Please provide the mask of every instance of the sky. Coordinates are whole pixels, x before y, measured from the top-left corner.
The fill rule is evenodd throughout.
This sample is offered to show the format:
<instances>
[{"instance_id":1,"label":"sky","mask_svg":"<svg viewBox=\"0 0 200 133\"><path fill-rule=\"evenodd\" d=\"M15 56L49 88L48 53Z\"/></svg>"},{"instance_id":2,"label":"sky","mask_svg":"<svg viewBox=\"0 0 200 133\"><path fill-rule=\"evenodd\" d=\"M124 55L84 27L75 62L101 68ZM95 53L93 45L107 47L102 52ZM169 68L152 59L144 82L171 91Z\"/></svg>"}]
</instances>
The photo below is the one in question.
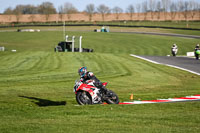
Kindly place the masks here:
<instances>
[{"instance_id":1,"label":"sky","mask_svg":"<svg viewBox=\"0 0 200 133\"><path fill-rule=\"evenodd\" d=\"M81 11L85 10L86 6L86 5L90 4L94 4L96 7L100 5L100 4L104 4L110 8L117 6L123 9L124 10L131 4L141 3L141 2L145 0L0 0L0 13L2 13L4 12L6 8L10 7L15 8L16 5L21 5L19 4L25 5L29 4L37 6L38 5L42 4L44 2L48 2L46 1L53 3L55 8L58 9L58 7L62 5L67 2L69 2L73 4L79 11Z\"/></svg>"},{"instance_id":2,"label":"sky","mask_svg":"<svg viewBox=\"0 0 200 133\"><path fill-rule=\"evenodd\" d=\"M62 5L67 2L69 2L73 4L79 11L81 11L85 10L86 6L86 5L90 4L94 4L96 7L100 5L101 4L103 4L109 7L109 8L113 8L113 7L117 6L121 8L125 11L127 7L131 4L136 5L137 3L141 3L146 0L0 0L0 13L2 13L4 12L6 8L11 7L11 8L15 8L16 5L25 5L29 4L37 6L38 5L42 4L44 2L48 2L46 1L53 3L55 8L58 9L58 7ZM199 2L200 2L200 0L194 0ZM174 1L178 1L176 0L171 0Z\"/></svg>"}]
</instances>

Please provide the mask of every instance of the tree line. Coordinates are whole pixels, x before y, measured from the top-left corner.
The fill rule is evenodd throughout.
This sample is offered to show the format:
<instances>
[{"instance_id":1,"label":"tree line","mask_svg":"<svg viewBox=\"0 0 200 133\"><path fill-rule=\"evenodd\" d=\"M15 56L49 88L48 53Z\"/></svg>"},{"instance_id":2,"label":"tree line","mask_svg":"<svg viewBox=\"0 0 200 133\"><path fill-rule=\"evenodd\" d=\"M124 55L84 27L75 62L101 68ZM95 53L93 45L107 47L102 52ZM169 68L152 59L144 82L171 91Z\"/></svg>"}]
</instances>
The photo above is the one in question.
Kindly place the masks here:
<instances>
[{"instance_id":1,"label":"tree line","mask_svg":"<svg viewBox=\"0 0 200 133\"><path fill-rule=\"evenodd\" d=\"M175 1L173 0L146 0L141 3L135 4L136 5L131 4L124 10L118 6L116 6L113 8L108 7L104 4L102 4L96 7L93 3L86 5L86 6L84 11L80 11L87 13L89 17L90 22L91 21L94 14L97 13L101 14L103 22L106 14L114 13L116 18L116 20L118 20L121 13L128 13L131 21L133 17L138 17L133 15L136 13L143 13L144 15L144 20L146 20L147 14L151 13L151 19L155 19L153 18L160 19L160 15L163 11L165 18L166 18L169 13L172 20L174 19L178 12L180 13L177 15L183 15L186 21L188 17L194 18L192 17L194 17L196 13L198 13L200 19L200 2L198 2L194 0L184 0L186 1L180 0ZM48 19L49 15L52 14L59 14L61 21L64 14L67 14L69 20L71 16L71 14L77 13L81 13L80 12L72 3L68 2L67 2L60 6L59 6L57 10L52 3L47 1L37 6L31 5L18 5L13 9L9 6L3 13L3 14L10 15L14 15L18 16L24 14L42 14L46 15L46 19Z\"/></svg>"}]
</instances>

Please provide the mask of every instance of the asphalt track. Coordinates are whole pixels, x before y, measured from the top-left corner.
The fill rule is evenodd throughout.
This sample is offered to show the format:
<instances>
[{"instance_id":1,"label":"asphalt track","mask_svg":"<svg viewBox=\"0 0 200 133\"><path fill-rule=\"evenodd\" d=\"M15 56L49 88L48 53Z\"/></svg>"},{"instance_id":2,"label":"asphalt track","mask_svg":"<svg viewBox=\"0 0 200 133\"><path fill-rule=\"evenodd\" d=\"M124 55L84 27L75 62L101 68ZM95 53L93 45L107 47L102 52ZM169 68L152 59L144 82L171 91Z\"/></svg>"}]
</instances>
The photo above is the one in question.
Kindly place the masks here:
<instances>
[{"instance_id":1,"label":"asphalt track","mask_svg":"<svg viewBox=\"0 0 200 133\"><path fill-rule=\"evenodd\" d=\"M136 34L142 34L153 35L166 36L180 37L186 38L199 39L200 39L200 36L190 35L177 34L167 33L163 33L149 32L119 32L122 33Z\"/></svg>"},{"instance_id":2,"label":"asphalt track","mask_svg":"<svg viewBox=\"0 0 200 133\"><path fill-rule=\"evenodd\" d=\"M166 56L143 56L131 55L131 56L145 60L156 64L160 64L172 67L186 71L187 71L200 76L200 60L196 60L195 58L185 57L178 57L168 56L170 57Z\"/></svg>"},{"instance_id":3,"label":"asphalt track","mask_svg":"<svg viewBox=\"0 0 200 133\"><path fill-rule=\"evenodd\" d=\"M186 71L193 73L200 76L200 60L196 60L195 58L183 57L161 56L144 56L130 55L147 61L148 61L153 63L166 65L172 67ZM200 36L189 35L175 34L167 33L163 33L145 32L122 32L120 33L142 34L155 35L166 36L181 37L195 39L200 39Z\"/></svg>"}]
</instances>

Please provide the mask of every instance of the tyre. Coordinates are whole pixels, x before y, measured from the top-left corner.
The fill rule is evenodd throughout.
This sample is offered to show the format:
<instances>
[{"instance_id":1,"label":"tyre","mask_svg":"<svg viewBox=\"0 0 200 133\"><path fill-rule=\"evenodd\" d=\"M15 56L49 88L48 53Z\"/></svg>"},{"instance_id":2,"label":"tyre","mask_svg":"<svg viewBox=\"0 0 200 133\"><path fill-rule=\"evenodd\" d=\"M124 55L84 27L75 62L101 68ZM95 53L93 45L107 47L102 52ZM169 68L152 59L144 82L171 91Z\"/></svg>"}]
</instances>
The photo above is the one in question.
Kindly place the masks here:
<instances>
[{"instance_id":1,"label":"tyre","mask_svg":"<svg viewBox=\"0 0 200 133\"><path fill-rule=\"evenodd\" d=\"M117 95L117 94L110 90L108 90L108 95L106 100L105 100L107 104L119 104L119 99Z\"/></svg>"},{"instance_id":2,"label":"tyre","mask_svg":"<svg viewBox=\"0 0 200 133\"><path fill-rule=\"evenodd\" d=\"M172 55L175 56L176 56L176 54L173 50L172 52Z\"/></svg>"},{"instance_id":3,"label":"tyre","mask_svg":"<svg viewBox=\"0 0 200 133\"><path fill-rule=\"evenodd\" d=\"M92 102L91 98L87 92L83 91L84 92L77 92L76 97L76 101L77 99L78 104L83 105L92 104Z\"/></svg>"}]
</instances>

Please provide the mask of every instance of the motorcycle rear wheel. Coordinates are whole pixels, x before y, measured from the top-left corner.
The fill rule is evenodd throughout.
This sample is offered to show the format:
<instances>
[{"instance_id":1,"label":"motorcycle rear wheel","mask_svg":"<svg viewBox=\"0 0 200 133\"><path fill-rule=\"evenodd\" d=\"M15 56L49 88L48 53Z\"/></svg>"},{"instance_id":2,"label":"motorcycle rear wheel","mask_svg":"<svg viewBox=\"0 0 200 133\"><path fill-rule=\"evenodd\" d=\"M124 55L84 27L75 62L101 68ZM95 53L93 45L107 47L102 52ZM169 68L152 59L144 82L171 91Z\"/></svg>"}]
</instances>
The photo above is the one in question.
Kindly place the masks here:
<instances>
[{"instance_id":1,"label":"motorcycle rear wheel","mask_svg":"<svg viewBox=\"0 0 200 133\"><path fill-rule=\"evenodd\" d=\"M105 100L107 104L119 104L119 99L116 93L110 90L108 90L108 92L108 98ZM111 95L109 95L109 94L113 94Z\"/></svg>"},{"instance_id":2,"label":"motorcycle rear wheel","mask_svg":"<svg viewBox=\"0 0 200 133\"><path fill-rule=\"evenodd\" d=\"M76 102L77 100L78 104L83 105L92 104L92 101L88 93L86 92L77 92L76 97Z\"/></svg>"}]
</instances>

